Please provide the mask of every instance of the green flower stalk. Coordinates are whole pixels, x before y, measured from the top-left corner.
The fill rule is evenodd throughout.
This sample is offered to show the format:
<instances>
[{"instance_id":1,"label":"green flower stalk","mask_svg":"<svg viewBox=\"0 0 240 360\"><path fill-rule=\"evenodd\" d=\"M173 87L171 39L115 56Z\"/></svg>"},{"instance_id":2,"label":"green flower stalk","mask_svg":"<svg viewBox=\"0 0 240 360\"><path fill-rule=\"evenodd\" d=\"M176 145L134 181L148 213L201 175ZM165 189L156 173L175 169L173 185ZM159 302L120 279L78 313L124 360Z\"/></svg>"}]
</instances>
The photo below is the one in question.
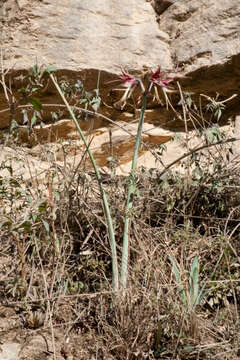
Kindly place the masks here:
<instances>
[{"instance_id":1,"label":"green flower stalk","mask_svg":"<svg viewBox=\"0 0 240 360\"><path fill-rule=\"evenodd\" d=\"M141 79L135 77L122 70L122 74L120 77L123 83L123 86L127 88L123 96L119 102L123 104L123 108L126 102L126 101L132 94L135 89L138 85L141 87L143 93L142 98L142 104L136 139L133 156L131 170L129 177L128 193L127 197L125 218L124 221L123 248L122 249L121 277L120 280L122 288L126 288L127 284L128 266L129 242L129 227L133 205L134 196L136 191L136 173L138 156L141 143L142 130L143 126L145 113L147 102L147 94L151 91L152 87L160 86L166 99L167 85L174 80L170 78L165 79L165 74L160 72L160 66L156 72L152 73L146 90L145 89Z\"/></svg>"}]
</instances>

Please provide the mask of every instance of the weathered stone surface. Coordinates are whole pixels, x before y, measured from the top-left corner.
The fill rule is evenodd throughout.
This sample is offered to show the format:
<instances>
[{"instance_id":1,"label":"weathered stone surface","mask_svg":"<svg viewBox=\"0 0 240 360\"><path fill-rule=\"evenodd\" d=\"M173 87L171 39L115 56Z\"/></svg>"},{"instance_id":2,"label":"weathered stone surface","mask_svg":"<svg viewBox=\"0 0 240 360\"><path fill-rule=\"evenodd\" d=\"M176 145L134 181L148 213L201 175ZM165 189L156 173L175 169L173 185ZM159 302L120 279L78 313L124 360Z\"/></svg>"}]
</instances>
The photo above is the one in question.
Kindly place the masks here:
<instances>
[{"instance_id":1,"label":"weathered stone surface","mask_svg":"<svg viewBox=\"0 0 240 360\"><path fill-rule=\"evenodd\" d=\"M16 360L18 359L18 355L21 347L21 345L16 343L5 343L7 344L2 344L0 348L0 356L1 360Z\"/></svg>"},{"instance_id":2,"label":"weathered stone surface","mask_svg":"<svg viewBox=\"0 0 240 360\"><path fill-rule=\"evenodd\" d=\"M67 139L60 142L45 144L37 144L31 149L26 149L15 146L15 150L9 147L0 146L0 162L9 160L15 177L23 178L25 183L31 183L32 189L39 191L40 187L46 193L49 174L56 167L62 170L63 181L66 176L71 176L78 165L82 161L85 151L83 144L80 140L72 139ZM194 130L187 133L165 131L150 124L145 124L143 130L143 143L141 147L138 162L138 167L142 166L147 169L156 168L161 171L175 161L173 168L184 174L185 170L184 162L187 158L181 159L179 158L187 153L186 142L187 137L189 149L193 149L206 144L205 136L199 137L199 133ZM106 173L110 173L111 169L111 159L113 166L116 166L116 173L120 175L126 175L130 172L134 140L132 136L136 135L137 125L119 122L118 125L124 127L125 131L117 127L112 127L112 138L110 142L109 128L103 128L95 130L88 139L91 150L99 166L101 166ZM223 126L220 131L228 137L232 137L236 135L232 126ZM160 157L153 146L157 144L166 144L165 152L164 150ZM8 178L10 172L6 169L1 171L2 176ZM88 168L92 168L87 156L85 163ZM206 157L205 161L208 161L209 155L207 147L206 150ZM236 147L233 158L238 156ZM61 182L58 176L55 181ZM213 153L216 152L216 148L212 148Z\"/></svg>"},{"instance_id":3,"label":"weathered stone surface","mask_svg":"<svg viewBox=\"0 0 240 360\"><path fill-rule=\"evenodd\" d=\"M240 9L239 2L232 0L179 0L167 9L160 18L160 28L168 33L171 40L170 44L172 57L178 70L188 75L189 78L183 81L182 84L192 89L192 90L209 94L218 92L222 95L231 95L235 92L239 94L240 84Z\"/></svg>"},{"instance_id":4,"label":"weathered stone surface","mask_svg":"<svg viewBox=\"0 0 240 360\"><path fill-rule=\"evenodd\" d=\"M120 66L126 66L134 69L138 69L144 66L150 67L160 63L170 69L172 65L169 48L165 41L161 41L161 32L156 25L153 8L145 0L124 0L120 2L116 0L97 0L93 1L85 0L44 0L40 2L35 0L24 1L7 0L2 11L4 18L4 33L5 45L11 49L12 59L8 58L8 62L15 62L15 69L25 69L33 66L37 58L39 63L54 63L58 68L78 71L85 68L104 70L111 72L119 72ZM167 36L163 34L163 38Z\"/></svg>"},{"instance_id":5,"label":"weathered stone surface","mask_svg":"<svg viewBox=\"0 0 240 360\"><path fill-rule=\"evenodd\" d=\"M115 99L115 94L111 99L110 92L115 85L112 81L116 79L121 66L142 72L143 68L156 67L159 63L166 69L173 68L168 41L168 35L159 29L155 20L154 11L150 4L143 0L139 1L97 0L93 2L88 0L74 1L64 0L60 2L58 0L46 1L26 0L22 1L8 0L2 5L2 36L5 45L3 51L5 68L12 67L15 71L15 77L20 75L20 71L32 68L33 64L55 64L58 69L59 78L64 77L75 81L80 78L88 90L96 89L100 69L100 94L105 103L111 106ZM50 81L36 96L45 104L62 102ZM114 120L122 114L114 108L101 106L100 111ZM5 129L9 123L9 111L1 112L0 129ZM15 97L20 98L16 90L24 85L20 80L12 79L12 87ZM54 108L45 108L43 116L45 123L53 122L50 115ZM14 117L21 125L23 121L22 108L17 108L14 113ZM4 93L0 92L0 111L8 108ZM95 126L105 125L95 121ZM65 112L62 118L66 118L67 112Z\"/></svg>"},{"instance_id":6,"label":"weathered stone surface","mask_svg":"<svg viewBox=\"0 0 240 360\"><path fill-rule=\"evenodd\" d=\"M42 128L38 126L33 129L32 134L28 136L26 128L21 127L18 136L18 142L31 144L32 148L30 152L33 156L43 157L44 152L42 147L45 147L45 152L53 155L47 160L55 158L58 161L63 161L66 152L68 155L81 157L85 151L83 143L79 138L79 136L71 120L65 120L60 121L53 125L49 125ZM138 125L137 123L131 124L121 121L117 121L115 126L111 126L111 136L109 127L103 127L93 130L84 132L87 137L91 132L90 148L97 162L101 166L107 166L109 162L108 158L112 156L116 159L118 164L123 164L131 160ZM164 130L146 122L143 126L142 138L143 144L140 152L143 153L157 145L168 142L174 136L174 132ZM45 143L52 143L48 152ZM54 146L53 142L58 142L63 139L62 143ZM63 151L63 146L65 149L65 153ZM44 159L47 158L45 153ZM21 163L20 168L23 167Z\"/></svg>"},{"instance_id":7,"label":"weathered stone surface","mask_svg":"<svg viewBox=\"0 0 240 360\"><path fill-rule=\"evenodd\" d=\"M1 36L4 43L3 54L5 68L12 67L15 71L8 74L16 75L10 84L17 101L21 97L16 90L24 85L19 76L22 70L27 71L36 61L40 64L54 64L58 67L57 79L69 79L74 83L80 78L87 90L96 89L100 73L99 91L103 101L99 112L114 122L130 122L138 119L140 108L136 101L139 94L135 93L135 100L122 111L113 106L121 95L114 83L121 66L131 69L135 74L140 75L147 69L156 67L160 64L165 71L172 70L172 76L177 73L183 90L194 92L193 99L198 105L200 92L213 98L219 93L218 102L235 93L239 94L240 82L240 8L237 0L157 0L149 2L148 0L97 0L93 1L85 0L41 0L6 0L1 4L0 15L2 23ZM54 123L50 113L56 109L53 105L62 103L51 81L46 82L36 95L44 105L42 115L45 125L42 129L39 124L30 135L26 126L21 127L18 140L31 146L41 143L52 142L60 138L73 140L78 139L75 129L68 117L67 111L63 109L61 117ZM183 130L185 125L170 108L166 110L164 106L149 99L145 120L147 125L151 124L166 131ZM102 117L97 118L89 116L89 123L81 123L85 131L100 131L97 155L101 164L106 164L106 154L108 147L108 127L113 124ZM223 122L240 112L240 99L239 95L228 102L222 116ZM5 110L8 106L4 94L0 91L0 129L6 129L9 123L9 111ZM129 160L130 148L134 145L125 133L126 138L116 152L120 155L122 151L129 155L121 158L121 164ZM170 99L177 111L182 111L179 103L180 95L173 94ZM23 125L22 107L18 107L14 112L14 119ZM153 7L160 17L157 24ZM202 105L206 105L206 98L202 98ZM154 141L165 142L160 139L156 137ZM26 104L20 101L21 106Z\"/></svg>"},{"instance_id":8,"label":"weathered stone surface","mask_svg":"<svg viewBox=\"0 0 240 360\"><path fill-rule=\"evenodd\" d=\"M90 147L92 149L95 158L100 166L109 166L108 158L113 156L117 161L118 165L127 163L131 160L133 155L133 151L138 124L129 124L121 122L117 124L123 128L113 127L112 130L111 142L110 140L110 136L107 128L103 128L95 131L93 134L94 137ZM147 146L142 145L140 152L142 154L150 149L155 145L165 143L172 139L174 133L154 126L146 123L143 125L142 140Z\"/></svg>"}]
</instances>

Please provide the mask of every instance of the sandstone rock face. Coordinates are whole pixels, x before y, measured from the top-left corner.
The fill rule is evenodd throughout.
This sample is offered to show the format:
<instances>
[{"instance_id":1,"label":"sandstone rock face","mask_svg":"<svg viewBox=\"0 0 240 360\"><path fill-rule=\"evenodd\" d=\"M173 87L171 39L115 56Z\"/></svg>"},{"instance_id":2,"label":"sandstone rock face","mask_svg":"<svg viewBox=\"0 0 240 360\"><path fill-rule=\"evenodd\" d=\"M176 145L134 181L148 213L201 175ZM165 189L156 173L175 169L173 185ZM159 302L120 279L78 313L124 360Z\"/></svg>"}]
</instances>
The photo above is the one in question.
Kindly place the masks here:
<instances>
[{"instance_id":1,"label":"sandstone rock face","mask_svg":"<svg viewBox=\"0 0 240 360\"><path fill-rule=\"evenodd\" d=\"M4 360L15 360L18 358L18 354L20 350L20 344L14 343L8 343L1 345L1 359Z\"/></svg>"},{"instance_id":2,"label":"sandstone rock face","mask_svg":"<svg viewBox=\"0 0 240 360\"><path fill-rule=\"evenodd\" d=\"M123 110L113 106L122 94L111 81L116 80L121 67L129 69L138 75L142 75L146 69L155 68L159 65L179 81L183 90L193 92L193 99L198 105L200 92L213 98L219 93L218 101L239 93L240 83L240 8L237 0L121 0L60 0L5 0L0 3L1 38L3 45L3 65L5 69L11 68L8 74L15 75L10 85L15 97L19 100L17 89L23 86L19 76L23 71L27 71L35 64L55 64L58 70L57 75L59 79L70 79L73 83L80 79L89 91L96 88L100 76L99 87L102 104L99 110L100 114L106 116L97 118L89 116L89 123L80 123L87 134L92 134L99 140L93 141L95 154L100 164L105 166L109 157L108 130L111 124L113 131L113 143L115 154L119 159L121 166L129 161L133 143L126 131L118 136L118 124L122 124L128 129L127 123L136 122L139 117L140 106L137 102L137 93L134 101ZM31 135L25 125L21 106L14 110L14 119L21 125L17 140L34 148L38 144L50 143L60 139L75 141L79 138L72 123L67 118L68 114L65 110L57 122L52 120L51 113L57 109L53 106L62 102L50 81L36 94L44 105L42 113L43 127L38 123ZM151 146L169 141L173 135L173 131L184 131L184 122L179 119L171 108L166 109L164 101L158 104L150 99L148 103L145 121L148 132L151 126L156 136L144 134L144 141L150 142ZM0 89L0 130L5 131L9 123L9 109L2 89ZM227 103L222 118L226 120L240 112L240 100L239 95ZM179 96L175 94L169 97L172 104L180 113ZM206 104L206 98L202 98L202 105ZM145 147L141 155L148 154Z\"/></svg>"},{"instance_id":3,"label":"sandstone rock face","mask_svg":"<svg viewBox=\"0 0 240 360\"><path fill-rule=\"evenodd\" d=\"M239 2L232 0L179 0L167 9L160 18L160 29L165 31L169 34L171 41L170 45L172 58L175 62L175 66L181 71L188 75L190 79L183 83L192 89L207 93L219 93L228 96L234 92L239 93L240 63L240 9Z\"/></svg>"},{"instance_id":4,"label":"sandstone rock face","mask_svg":"<svg viewBox=\"0 0 240 360\"><path fill-rule=\"evenodd\" d=\"M239 3L233 0L221 0L217 1L211 0L192 0L190 1L178 1L163 14L160 21L160 27L169 33L171 40L171 47L172 55L174 52L176 57L175 61L184 65L188 71L198 68L205 65L209 65L226 62L232 56L239 54L240 40L240 12Z\"/></svg>"},{"instance_id":5,"label":"sandstone rock face","mask_svg":"<svg viewBox=\"0 0 240 360\"><path fill-rule=\"evenodd\" d=\"M58 68L78 71L86 68L91 69L105 70L109 72L119 72L120 66L138 69L144 66L150 67L160 63L166 68L171 68L172 64L169 47L167 43L167 35L159 30L155 21L154 12L150 5L145 0L121 0L96 0L92 1L86 0L46 0L40 1L32 0L24 1L9 0L3 5L2 14L4 21L4 39L11 50L12 58L16 62L15 69L25 69L33 66L37 58L39 63L54 63Z\"/></svg>"}]
</instances>

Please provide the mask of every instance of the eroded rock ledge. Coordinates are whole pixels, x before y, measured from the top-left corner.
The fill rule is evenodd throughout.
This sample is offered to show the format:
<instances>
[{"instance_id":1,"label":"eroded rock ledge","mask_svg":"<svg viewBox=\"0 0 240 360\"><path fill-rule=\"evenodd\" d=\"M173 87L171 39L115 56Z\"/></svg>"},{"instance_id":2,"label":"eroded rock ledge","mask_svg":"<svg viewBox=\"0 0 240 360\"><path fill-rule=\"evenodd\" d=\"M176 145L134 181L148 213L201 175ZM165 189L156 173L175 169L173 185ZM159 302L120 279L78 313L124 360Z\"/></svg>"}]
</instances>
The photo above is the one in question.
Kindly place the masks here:
<instances>
[{"instance_id":1,"label":"eroded rock ledge","mask_svg":"<svg viewBox=\"0 0 240 360\"><path fill-rule=\"evenodd\" d=\"M48 65L55 64L58 70L57 75L59 79L66 78L74 83L80 78L87 90L96 89L100 75L99 87L102 103L99 112L114 122L128 124L138 120L139 106L130 104L122 111L113 106L120 95L112 81L116 79L122 66L139 75L159 65L178 80L183 90L193 93L193 100L199 105L199 94L204 94L213 98L218 94L218 101L239 93L240 81L240 9L236 0L189 0L156 0L151 2L143 0L124 1L112 0L98 0L91 2L87 0L75 1L44 0L40 2L36 0L7 0L2 3L1 11L4 69L10 68L9 74L12 79L11 86L18 101L18 88L22 86L20 74L28 72L35 63ZM51 112L55 110L54 104L62 103L50 81L49 81L44 89L37 94L44 106L42 115L45 128L38 127L29 137L23 123L22 107L18 107L14 113L14 118L21 125L18 140L27 145L34 147L37 141L41 143L53 141L60 137L72 139L74 132L71 122L67 120L67 113L64 109L58 123L52 120ZM152 126L155 130L169 135L163 137L168 142L170 133L183 130L183 123L169 107L168 111L163 104L156 104L149 99L146 115L146 126ZM88 117L89 123L81 123L86 132L93 131L105 132L110 126L115 129L114 124L101 117ZM223 123L231 117L240 113L240 98L236 95L226 106L222 119ZM0 97L0 129L6 130L10 121L6 100L1 90ZM171 95L171 101L177 110L181 109L178 95ZM100 153L105 151L106 138L99 146ZM157 23L153 7L159 16ZM164 142L161 135L158 142ZM125 141L128 143L128 134Z\"/></svg>"}]
</instances>

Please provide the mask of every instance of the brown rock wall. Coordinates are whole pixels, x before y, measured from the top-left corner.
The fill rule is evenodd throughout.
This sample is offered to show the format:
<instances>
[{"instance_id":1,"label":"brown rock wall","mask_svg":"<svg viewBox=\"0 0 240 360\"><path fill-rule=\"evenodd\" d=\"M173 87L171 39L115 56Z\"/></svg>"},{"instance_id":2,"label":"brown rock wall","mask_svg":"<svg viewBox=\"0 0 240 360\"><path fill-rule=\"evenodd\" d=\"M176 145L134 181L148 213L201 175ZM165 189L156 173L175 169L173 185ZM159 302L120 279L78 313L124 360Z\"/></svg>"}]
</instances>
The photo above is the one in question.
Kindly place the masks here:
<instances>
[{"instance_id":1,"label":"brown rock wall","mask_svg":"<svg viewBox=\"0 0 240 360\"><path fill-rule=\"evenodd\" d=\"M140 75L146 70L161 65L164 71L171 72L173 77L178 76L182 89L194 93L193 97L197 105L201 93L214 98L218 94L218 102L236 93L238 95L227 103L222 118L224 123L230 116L239 115L240 107L239 93L240 85L240 6L236 0L135 0L97 0L93 1L85 0L78 1L74 0L5 0L0 3L1 34L4 68L9 70L8 75L16 73L18 80L12 78L11 87L18 100L17 89L22 86L19 75L24 71L28 71L35 64L55 64L58 69L58 79L64 78L74 82L81 78L87 90L95 90L100 75L99 87L102 104L99 111L113 122L126 122L135 121L139 118L140 105L136 105L137 93L134 101L122 111L113 105L123 93L111 89L118 87L111 81L115 80L122 66ZM36 94L44 105L42 116L46 126L42 128L38 126L29 137L26 126L21 127L18 139L33 146L37 143L52 142L59 138L75 139L76 135L70 121L61 120L68 118L67 112L63 110L58 122L54 124L50 113L56 109L48 104L62 104L53 85L50 81ZM162 127L163 131L184 130L184 122L179 120L171 109L166 109L164 105L154 103L150 100L147 107L145 123L154 125L155 130ZM86 131L99 129L103 134L112 123L105 119L89 117L89 124L81 123ZM7 129L9 122L9 114L7 102L2 91L0 91L0 129ZM101 137L103 142L98 144L99 148L96 153L102 163L106 164L107 134ZM126 139L122 141L118 150L118 156L129 152L133 145L126 135ZM147 140L156 144L169 140L172 136L160 138L149 135ZM14 113L14 118L23 126L22 108L18 108ZM181 112L178 95L172 95L170 101ZM203 107L207 98L202 98ZM157 22L155 11L158 15Z\"/></svg>"}]
</instances>

